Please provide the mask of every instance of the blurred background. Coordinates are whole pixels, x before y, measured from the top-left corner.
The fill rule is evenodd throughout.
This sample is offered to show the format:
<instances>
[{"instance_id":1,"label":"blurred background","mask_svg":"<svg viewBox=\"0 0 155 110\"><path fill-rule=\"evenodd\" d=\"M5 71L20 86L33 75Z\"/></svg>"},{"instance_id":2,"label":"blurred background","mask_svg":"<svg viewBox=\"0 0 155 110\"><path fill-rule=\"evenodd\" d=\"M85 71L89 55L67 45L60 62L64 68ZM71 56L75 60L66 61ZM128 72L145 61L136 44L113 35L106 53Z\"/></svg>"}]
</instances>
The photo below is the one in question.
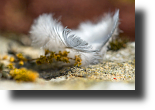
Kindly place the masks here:
<instances>
[{"instance_id":1,"label":"blurred background","mask_svg":"<svg viewBox=\"0 0 155 110\"><path fill-rule=\"evenodd\" d=\"M68 28L75 29L76 29L79 24L80 23L89 20L96 22L95 21L104 15L104 13L110 12L115 13L116 9L120 9L120 22L121 24L119 26L123 33L121 33L121 37L127 38L131 41L135 41L135 0L0 0L0 34L2 34L7 37L7 34L3 34L6 33L16 33L28 35L29 30L34 19L38 17L40 14L45 13L54 13L54 17L60 20L64 26L68 26Z\"/></svg>"}]
</instances>

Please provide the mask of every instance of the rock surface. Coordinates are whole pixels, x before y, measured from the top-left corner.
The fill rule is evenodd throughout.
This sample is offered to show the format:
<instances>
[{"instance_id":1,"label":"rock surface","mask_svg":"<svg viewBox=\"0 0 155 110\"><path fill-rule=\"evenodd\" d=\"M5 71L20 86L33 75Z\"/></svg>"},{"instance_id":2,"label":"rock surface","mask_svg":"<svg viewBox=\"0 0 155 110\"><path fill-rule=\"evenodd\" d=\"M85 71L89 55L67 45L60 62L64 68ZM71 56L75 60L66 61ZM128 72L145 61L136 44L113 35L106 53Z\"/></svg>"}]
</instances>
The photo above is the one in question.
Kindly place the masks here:
<instances>
[{"instance_id":1,"label":"rock surface","mask_svg":"<svg viewBox=\"0 0 155 110\"><path fill-rule=\"evenodd\" d=\"M91 65L87 67L69 67L58 69L54 69L48 68L47 70L43 67L39 70L40 78L38 78L36 82L32 83L26 83L24 82L18 83L13 80L7 79L0 79L0 89L11 90L135 90L135 42L128 42L126 48L123 48L117 51L107 51L107 53L104 58L104 62L100 64L95 65ZM21 52L25 55L27 55L33 58L36 58L39 54L39 49L37 49L30 47L23 46L17 42L1 37L0 38L0 56L2 56L6 54L11 57L11 54L8 54L8 50L11 44L11 48L16 50L17 52Z\"/></svg>"},{"instance_id":2,"label":"rock surface","mask_svg":"<svg viewBox=\"0 0 155 110\"><path fill-rule=\"evenodd\" d=\"M81 78L77 78L70 80L56 81L50 80L52 81L44 81L33 83L17 83L14 81L0 81L0 89L7 90L135 90L135 86L134 83L122 82L114 82L104 81L98 82L94 80L90 80Z\"/></svg>"}]
</instances>

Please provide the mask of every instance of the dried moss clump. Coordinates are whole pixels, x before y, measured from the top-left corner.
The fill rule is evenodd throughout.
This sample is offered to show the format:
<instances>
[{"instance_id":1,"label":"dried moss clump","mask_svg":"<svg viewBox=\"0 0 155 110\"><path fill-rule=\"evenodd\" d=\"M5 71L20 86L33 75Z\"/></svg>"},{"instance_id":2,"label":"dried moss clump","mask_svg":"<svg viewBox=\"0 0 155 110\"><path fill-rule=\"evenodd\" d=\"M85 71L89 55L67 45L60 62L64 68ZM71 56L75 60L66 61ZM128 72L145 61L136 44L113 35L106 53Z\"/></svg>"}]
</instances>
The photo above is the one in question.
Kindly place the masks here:
<instances>
[{"instance_id":1,"label":"dried moss clump","mask_svg":"<svg viewBox=\"0 0 155 110\"><path fill-rule=\"evenodd\" d=\"M0 73L4 68L4 64L0 62Z\"/></svg>"},{"instance_id":2,"label":"dried moss clump","mask_svg":"<svg viewBox=\"0 0 155 110\"><path fill-rule=\"evenodd\" d=\"M122 48L125 48L126 47L126 43L129 41L126 39L118 39L120 38L116 39L110 42L110 44L109 49L112 50L116 51Z\"/></svg>"},{"instance_id":3,"label":"dried moss clump","mask_svg":"<svg viewBox=\"0 0 155 110\"><path fill-rule=\"evenodd\" d=\"M16 53L16 58L17 56L18 60L22 61L26 61L27 60L23 55L22 53L18 53L17 55Z\"/></svg>"},{"instance_id":4,"label":"dried moss clump","mask_svg":"<svg viewBox=\"0 0 155 110\"><path fill-rule=\"evenodd\" d=\"M15 68L13 63L11 63L6 66L10 69L14 69Z\"/></svg>"},{"instance_id":5,"label":"dried moss clump","mask_svg":"<svg viewBox=\"0 0 155 110\"><path fill-rule=\"evenodd\" d=\"M75 62L74 66L78 65L79 67L81 65L81 61L82 61L80 57L81 56L75 56L75 59L69 58L68 55L69 52L65 51L61 52L60 50L59 53L56 54L55 52L47 50L45 50L45 56L43 55L39 56L41 57L36 59L36 63L39 65L47 63L51 63L50 64L54 61L53 60L57 61L61 61L65 63L70 63L69 59L70 60L75 60Z\"/></svg>"},{"instance_id":6,"label":"dried moss clump","mask_svg":"<svg viewBox=\"0 0 155 110\"><path fill-rule=\"evenodd\" d=\"M83 63L81 63L82 59L79 57L81 56L75 56L75 62L74 66L77 66L75 65L79 66Z\"/></svg>"},{"instance_id":7,"label":"dried moss clump","mask_svg":"<svg viewBox=\"0 0 155 110\"><path fill-rule=\"evenodd\" d=\"M38 79L39 75L37 72L30 70L24 69L26 68L23 68L19 69L14 69L10 71L10 75L14 78L13 79L19 82L34 82L36 79L37 77Z\"/></svg>"}]
</instances>

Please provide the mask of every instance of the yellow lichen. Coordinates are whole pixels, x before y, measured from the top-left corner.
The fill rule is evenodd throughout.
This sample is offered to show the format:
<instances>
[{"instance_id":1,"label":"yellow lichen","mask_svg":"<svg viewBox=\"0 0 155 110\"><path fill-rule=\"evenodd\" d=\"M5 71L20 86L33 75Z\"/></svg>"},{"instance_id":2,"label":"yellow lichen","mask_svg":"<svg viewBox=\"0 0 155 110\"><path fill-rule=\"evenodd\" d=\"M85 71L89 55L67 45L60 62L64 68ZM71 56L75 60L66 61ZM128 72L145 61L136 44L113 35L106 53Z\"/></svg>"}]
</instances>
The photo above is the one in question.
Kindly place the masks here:
<instances>
[{"instance_id":1,"label":"yellow lichen","mask_svg":"<svg viewBox=\"0 0 155 110\"><path fill-rule=\"evenodd\" d=\"M62 60L63 62L70 63L69 58L67 57L63 57Z\"/></svg>"},{"instance_id":2,"label":"yellow lichen","mask_svg":"<svg viewBox=\"0 0 155 110\"><path fill-rule=\"evenodd\" d=\"M61 59L61 55L57 55L54 57L56 61L63 61Z\"/></svg>"},{"instance_id":3,"label":"yellow lichen","mask_svg":"<svg viewBox=\"0 0 155 110\"><path fill-rule=\"evenodd\" d=\"M10 75L14 78L13 79L19 82L24 82L22 81L27 82L34 82L36 79L37 77L38 79L39 75L37 72L30 70L24 69L26 68L22 68L20 69L14 69L10 71Z\"/></svg>"},{"instance_id":4,"label":"yellow lichen","mask_svg":"<svg viewBox=\"0 0 155 110\"><path fill-rule=\"evenodd\" d=\"M81 56L75 56L75 62L74 66L77 66L75 65L79 66L83 63L81 63L82 59L79 57Z\"/></svg>"},{"instance_id":5,"label":"yellow lichen","mask_svg":"<svg viewBox=\"0 0 155 110\"><path fill-rule=\"evenodd\" d=\"M23 60L22 62L21 60L19 63L20 66L23 66L24 64Z\"/></svg>"},{"instance_id":6,"label":"yellow lichen","mask_svg":"<svg viewBox=\"0 0 155 110\"><path fill-rule=\"evenodd\" d=\"M40 58L36 59L36 62L38 65L46 63L52 63L54 58L56 61L62 61L66 63L70 63L69 59L73 59L68 57L67 57L69 52L65 51L61 52L60 50L57 54L55 52L47 50L45 50L45 56L41 55Z\"/></svg>"},{"instance_id":7,"label":"yellow lichen","mask_svg":"<svg viewBox=\"0 0 155 110\"><path fill-rule=\"evenodd\" d=\"M6 66L10 69L14 69L14 67L13 63L11 63Z\"/></svg>"},{"instance_id":8,"label":"yellow lichen","mask_svg":"<svg viewBox=\"0 0 155 110\"><path fill-rule=\"evenodd\" d=\"M16 57L21 61L22 59L22 61L26 61L26 59L23 55L22 53L18 53L17 55L16 53Z\"/></svg>"},{"instance_id":9,"label":"yellow lichen","mask_svg":"<svg viewBox=\"0 0 155 110\"><path fill-rule=\"evenodd\" d=\"M49 54L49 50L45 50L45 55Z\"/></svg>"},{"instance_id":10,"label":"yellow lichen","mask_svg":"<svg viewBox=\"0 0 155 110\"><path fill-rule=\"evenodd\" d=\"M70 52L64 51L63 50L62 56L67 57L69 53Z\"/></svg>"},{"instance_id":11,"label":"yellow lichen","mask_svg":"<svg viewBox=\"0 0 155 110\"><path fill-rule=\"evenodd\" d=\"M9 59L10 62L14 62L15 58L14 60L14 57L10 57L10 61Z\"/></svg>"}]
</instances>

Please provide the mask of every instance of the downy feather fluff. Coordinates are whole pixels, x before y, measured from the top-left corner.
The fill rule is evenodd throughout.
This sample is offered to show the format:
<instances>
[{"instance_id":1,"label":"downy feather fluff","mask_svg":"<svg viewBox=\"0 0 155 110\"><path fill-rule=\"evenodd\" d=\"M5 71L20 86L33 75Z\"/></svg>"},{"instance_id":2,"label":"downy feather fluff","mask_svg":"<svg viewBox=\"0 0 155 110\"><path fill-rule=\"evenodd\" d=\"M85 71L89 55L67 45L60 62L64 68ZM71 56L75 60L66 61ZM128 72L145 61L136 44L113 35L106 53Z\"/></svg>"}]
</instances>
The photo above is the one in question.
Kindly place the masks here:
<instances>
[{"instance_id":1,"label":"downy feather fluff","mask_svg":"<svg viewBox=\"0 0 155 110\"><path fill-rule=\"evenodd\" d=\"M60 52L58 51L63 51L65 50L70 52L68 56L69 57L74 58L76 54L77 55L80 55L82 60L82 65L80 66L87 66L90 64L95 64L99 63L103 61L103 57L107 50L107 47L109 42L114 36L118 35L118 30L119 14L119 10L117 10L113 16L110 13L105 16L96 24L94 24L90 22L81 23L78 28L77 30L71 30L66 27L63 27L61 23L52 17L52 14L43 14L41 15L36 19L31 27L30 34L32 41L32 45L35 46L39 47L42 49L48 49L51 51Z\"/></svg>"}]
</instances>

